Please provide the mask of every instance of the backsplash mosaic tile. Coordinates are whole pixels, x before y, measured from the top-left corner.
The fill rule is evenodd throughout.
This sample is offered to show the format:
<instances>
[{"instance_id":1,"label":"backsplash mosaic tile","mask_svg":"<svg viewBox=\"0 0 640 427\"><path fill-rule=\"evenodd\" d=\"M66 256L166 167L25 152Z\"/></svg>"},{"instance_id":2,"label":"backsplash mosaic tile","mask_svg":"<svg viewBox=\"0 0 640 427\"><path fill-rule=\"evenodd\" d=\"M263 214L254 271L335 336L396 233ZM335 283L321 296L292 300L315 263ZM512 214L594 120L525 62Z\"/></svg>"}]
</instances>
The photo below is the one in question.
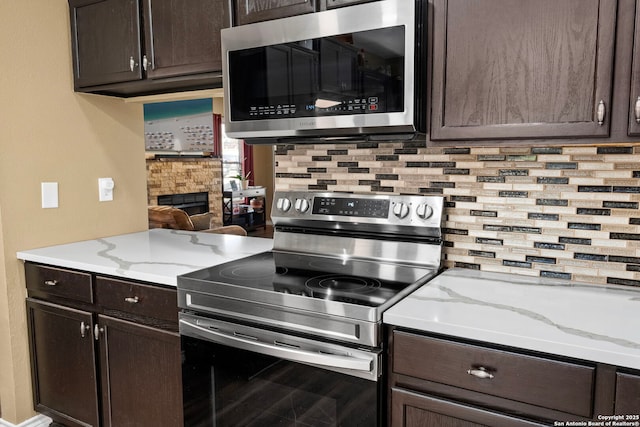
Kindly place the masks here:
<instances>
[{"instance_id":1,"label":"backsplash mosaic tile","mask_svg":"<svg viewBox=\"0 0 640 427\"><path fill-rule=\"evenodd\" d=\"M566 279L602 284L640 285L640 145L573 146L561 147L472 147L466 148L424 147L424 142L392 143L387 142L340 145L281 145L276 147L276 188L284 190L315 190L442 195L445 199L444 244L445 266Z\"/></svg>"}]
</instances>

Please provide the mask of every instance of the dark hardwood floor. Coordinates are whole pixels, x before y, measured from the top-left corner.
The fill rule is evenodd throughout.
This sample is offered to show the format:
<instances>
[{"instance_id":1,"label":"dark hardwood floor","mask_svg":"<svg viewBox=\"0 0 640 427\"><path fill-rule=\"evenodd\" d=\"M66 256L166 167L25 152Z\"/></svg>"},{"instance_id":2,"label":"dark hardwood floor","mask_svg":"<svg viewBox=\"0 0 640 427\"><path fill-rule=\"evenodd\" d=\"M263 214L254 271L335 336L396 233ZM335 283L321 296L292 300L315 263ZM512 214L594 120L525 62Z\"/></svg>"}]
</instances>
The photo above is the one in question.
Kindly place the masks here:
<instances>
[{"instance_id":1,"label":"dark hardwood floor","mask_svg":"<svg viewBox=\"0 0 640 427\"><path fill-rule=\"evenodd\" d=\"M252 237L269 238L273 238L273 226L271 225L266 225L266 227L261 227L254 230L248 232L248 235Z\"/></svg>"}]
</instances>

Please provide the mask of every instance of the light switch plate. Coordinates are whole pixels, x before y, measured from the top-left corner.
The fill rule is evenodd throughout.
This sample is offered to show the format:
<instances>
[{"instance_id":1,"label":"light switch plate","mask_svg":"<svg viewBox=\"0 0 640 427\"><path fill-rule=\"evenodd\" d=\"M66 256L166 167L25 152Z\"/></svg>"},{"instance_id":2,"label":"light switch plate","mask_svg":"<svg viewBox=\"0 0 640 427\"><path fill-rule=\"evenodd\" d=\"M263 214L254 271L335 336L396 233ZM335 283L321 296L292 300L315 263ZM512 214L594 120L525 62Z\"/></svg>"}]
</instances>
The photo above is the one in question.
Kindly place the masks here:
<instances>
[{"instance_id":1,"label":"light switch plate","mask_svg":"<svg viewBox=\"0 0 640 427\"><path fill-rule=\"evenodd\" d=\"M99 201L113 201L113 194L114 182L112 178L98 178L99 196Z\"/></svg>"},{"instance_id":2,"label":"light switch plate","mask_svg":"<svg viewBox=\"0 0 640 427\"><path fill-rule=\"evenodd\" d=\"M42 208L58 208L58 182L41 182L41 192Z\"/></svg>"}]
</instances>

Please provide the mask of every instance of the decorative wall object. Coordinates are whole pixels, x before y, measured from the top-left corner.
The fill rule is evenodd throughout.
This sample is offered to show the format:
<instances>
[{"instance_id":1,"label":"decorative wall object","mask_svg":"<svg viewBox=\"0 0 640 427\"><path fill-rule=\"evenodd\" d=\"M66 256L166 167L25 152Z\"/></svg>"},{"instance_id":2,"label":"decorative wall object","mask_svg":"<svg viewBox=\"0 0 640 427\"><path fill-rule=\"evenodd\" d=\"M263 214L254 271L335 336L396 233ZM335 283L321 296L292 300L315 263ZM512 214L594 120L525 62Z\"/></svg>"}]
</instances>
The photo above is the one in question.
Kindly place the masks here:
<instances>
[{"instance_id":1,"label":"decorative wall object","mask_svg":"<svg viewBox=\"0 0 640 427\"><path fill-rule=\"evenodd\" d=\"M214 136L215 131L212 99L189 100L144 104L144 118L145 146L147 151L198 152L215 152Z\"/></svg>"}]
</instances>

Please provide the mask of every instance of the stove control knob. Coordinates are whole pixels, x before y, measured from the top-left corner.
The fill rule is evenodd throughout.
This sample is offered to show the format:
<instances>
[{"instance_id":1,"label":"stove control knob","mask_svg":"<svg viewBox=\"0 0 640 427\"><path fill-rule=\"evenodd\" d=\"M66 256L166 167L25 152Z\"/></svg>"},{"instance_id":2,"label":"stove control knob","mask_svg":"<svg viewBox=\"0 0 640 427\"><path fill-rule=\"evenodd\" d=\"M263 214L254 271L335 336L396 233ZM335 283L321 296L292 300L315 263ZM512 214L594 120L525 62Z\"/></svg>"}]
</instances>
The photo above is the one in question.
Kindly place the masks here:
<instances>
[{"instance_id":1,"label":"stove control knob","mask_svg":"<svg viewBox=\"0 0 640 427\"><path fill-rule=\"evenodd\" d=\"M299 213L304 213L308 210L310 205L307 199L297 199L294 206L296 211L301 212Z\"/></svg>"},{"instance_id":2,"label":"stove control knob","mask_svg":"<svg viewBox=\"0 0 640 427\"><path fill-rule=\"evenodd\" d=\"M402 219L406 218L409 213L409 206L406 204L401 202L399 203L398 203L394 206L393 211L394 215L400 219Z\"/></svg>"},{"instance_id":3,"label":"stove control knob","mask_svg":"<svg viewBox=\"0 0 640 427\"><path fill-rule=\"evenodd\" d=\"M276 208L281 211L286 212L291 208L291 201L287 198L279 198L276 203Z\"/></svg>"},{"instance_id":4,"label":"stove control knob","mask_svg":"<svg viewBox=\"0 0 640 427\"><path fill-rule=\"evenodd\" d=\"M429 218L433 215L433 209L427 204L422 204L417 207L416 212L418 217L425 220Z\"/></svg>"}]
</instances>

